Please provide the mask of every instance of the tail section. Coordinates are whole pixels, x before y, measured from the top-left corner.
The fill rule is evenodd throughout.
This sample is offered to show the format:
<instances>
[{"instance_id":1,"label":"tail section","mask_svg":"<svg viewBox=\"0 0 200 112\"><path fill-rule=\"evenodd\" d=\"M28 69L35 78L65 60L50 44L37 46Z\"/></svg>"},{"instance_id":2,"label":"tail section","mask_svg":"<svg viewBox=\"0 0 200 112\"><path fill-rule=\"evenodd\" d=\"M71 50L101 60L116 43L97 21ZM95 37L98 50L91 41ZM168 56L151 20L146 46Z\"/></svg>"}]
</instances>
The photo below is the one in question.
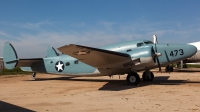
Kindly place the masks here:
<instances>
[{"instance_id":1,"label":"tail section","mask_svg":"<svg viewBox=\"0 0 200 112\"><path fill-rule=\"evenodd\" d=\"M14 48L11 43L7 42L6 42L4 46L3 57L4 62L4 66L8 69L12 69L16 67L18 62L18 57Z\"/></svg>"},{"instance_id":2,"label":"tail section","mask_svg":"<svg viewBox=\"0 0 200 112\"><path fill-rule=\"evenodd\" d=\"M49 46L46 53L46 57L54 57L59 55L53 47Z\"/></svg>"},{"instance_id":3,"label":"tail section","mask_svg":"<svg viewBox=\"0 0 200 112\"><path fill-rule=\"evenodd\" d=\"M23 69L21 70L28 71L39 72L46 73L45 63L44 62L43 58L37 58L23 59L19 59L14 48L11 43L7 42L6 42L4 46L3 57L4 62L4 66L8 69L12 69L16 67L20 67ZM53 54L49 55L50 56Z\"/></svg>"}]
</instances>

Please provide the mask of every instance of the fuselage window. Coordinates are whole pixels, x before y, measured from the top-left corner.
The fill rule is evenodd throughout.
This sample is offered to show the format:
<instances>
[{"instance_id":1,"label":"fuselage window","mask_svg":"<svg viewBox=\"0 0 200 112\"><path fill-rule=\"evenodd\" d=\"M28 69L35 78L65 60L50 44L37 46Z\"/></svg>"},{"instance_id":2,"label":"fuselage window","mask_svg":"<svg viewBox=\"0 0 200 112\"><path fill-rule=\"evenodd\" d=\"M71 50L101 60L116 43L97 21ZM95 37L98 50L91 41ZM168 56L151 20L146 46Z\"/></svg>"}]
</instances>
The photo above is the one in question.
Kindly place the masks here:
<instances>
[{"instance_id":1,"label":"fuselage window","mask_svg":"<svg viewBox=\"0 0 200 112\"><path fill-rule=\"evenodd\" d=\"M129 49L126 51L129 52L133 50Z\"/></svg>"},{"instance_id":2,"label":"fuselage window","mask_svg":"<svg viewBox=\"0 0 200 112\"><path fill-rule=\"evenodd\" d=\"M69 66L71 64L68 62L66 62L66 66Z\"/></svg>"},{"instance_id":3,"label":"fuselage window","mask_svg":"<svg viewBox=\"0 0 200 112\"><path fill-rule=\"evenodd\" d=\"M76 60L75 59L74 64L78 64L79 62L80 61Z\"/></svg>"}]
</instances>

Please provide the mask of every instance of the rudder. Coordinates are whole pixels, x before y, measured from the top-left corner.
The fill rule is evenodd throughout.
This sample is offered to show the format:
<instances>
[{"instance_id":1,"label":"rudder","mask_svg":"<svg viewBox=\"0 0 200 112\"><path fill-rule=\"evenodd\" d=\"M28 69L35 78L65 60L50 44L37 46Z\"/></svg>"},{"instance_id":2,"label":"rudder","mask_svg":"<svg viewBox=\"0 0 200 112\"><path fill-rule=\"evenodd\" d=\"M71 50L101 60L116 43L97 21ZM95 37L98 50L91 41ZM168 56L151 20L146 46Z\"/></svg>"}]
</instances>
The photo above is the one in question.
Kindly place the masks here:
<instances>
[{"instance_id":1,"label":"rudder","mask_svg":"<svg viewBox=\"0 0 200 112\"><path fill-rule=\"evenodd\" d=\"M18 62L18 57L16 52L14 48L11 43L7 42L4 44L3 58L4 64L4 66L8 69L12 69L16 67Z\"/></svg>"}]
</instances>

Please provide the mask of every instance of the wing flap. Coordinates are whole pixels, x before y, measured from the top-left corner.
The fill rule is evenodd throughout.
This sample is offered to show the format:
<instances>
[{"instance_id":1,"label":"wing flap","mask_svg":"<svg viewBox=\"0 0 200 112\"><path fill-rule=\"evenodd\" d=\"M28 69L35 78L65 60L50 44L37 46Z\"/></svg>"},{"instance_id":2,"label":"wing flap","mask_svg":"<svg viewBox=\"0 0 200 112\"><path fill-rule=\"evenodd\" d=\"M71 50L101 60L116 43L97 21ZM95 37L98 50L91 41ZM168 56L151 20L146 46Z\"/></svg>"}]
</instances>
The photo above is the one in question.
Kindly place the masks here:
<instances>
[{"instance_id":1,"label":"wing flap","mask_svg":"<svg viewBox=\"0 0 200 112\"><path fill-rule=\"evenodd\" d=\"M58 50L65 54L66 54L75 58L85 63L94 67L98 67L99 68L104 67L102 68L109 67L123 67L123 64L126 63L127 63L132 61L130 57L130 55L123 53L117 52L101 49L84 46L71 44L70 45L66 45L62 47L58 48Z\"/></svg>"}]
</instances>

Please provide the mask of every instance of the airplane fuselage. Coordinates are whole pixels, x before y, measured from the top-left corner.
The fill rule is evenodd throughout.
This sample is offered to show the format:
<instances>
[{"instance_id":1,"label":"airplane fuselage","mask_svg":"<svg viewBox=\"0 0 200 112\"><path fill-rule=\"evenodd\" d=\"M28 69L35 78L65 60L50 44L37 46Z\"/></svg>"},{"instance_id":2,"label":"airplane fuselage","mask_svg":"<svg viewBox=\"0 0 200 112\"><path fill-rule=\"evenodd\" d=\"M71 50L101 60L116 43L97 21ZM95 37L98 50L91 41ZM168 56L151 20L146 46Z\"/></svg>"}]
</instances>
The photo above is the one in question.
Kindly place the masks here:
<instances>
[{"instance_id":1,"label":"airplane fuselage","mask_svg":"<svg viewBox=\"0 0 200 112\"><path fill-rule=\"evenodd\" d=\"M124 74L129 73L133 71L138 71L145 70L146 68L150 69L158 67L158 62L154 59L152 59L151 52L156 52L162 54L158 58L160 62L161 66L165 66L171 63L179 61L187 58L191 56L195 53L196 53L196 49L194 46L182 44L154 44L150 41L144 40L139 40L137 41L133 41L116 44L111 45L102 47L99 49L101 49L118 52L128 54L132 60L138 59L140 60L136 63L127 65L125 62L120 66L116 67L100 68L93 67L78 60L68 55L62 54L58 56L52 57L43 58L43 62L38 62L34 63L31 67L22 67L23 70L27 71L40 72L56 74L63 74L76 76L80 76L109 75ZM87 52L77 52L73 54L80 55L87 55ZM153 48L154 51L150 50ZM94 58L96 57L92 57L90 58Z\"/></svg>"}]
</instances>

